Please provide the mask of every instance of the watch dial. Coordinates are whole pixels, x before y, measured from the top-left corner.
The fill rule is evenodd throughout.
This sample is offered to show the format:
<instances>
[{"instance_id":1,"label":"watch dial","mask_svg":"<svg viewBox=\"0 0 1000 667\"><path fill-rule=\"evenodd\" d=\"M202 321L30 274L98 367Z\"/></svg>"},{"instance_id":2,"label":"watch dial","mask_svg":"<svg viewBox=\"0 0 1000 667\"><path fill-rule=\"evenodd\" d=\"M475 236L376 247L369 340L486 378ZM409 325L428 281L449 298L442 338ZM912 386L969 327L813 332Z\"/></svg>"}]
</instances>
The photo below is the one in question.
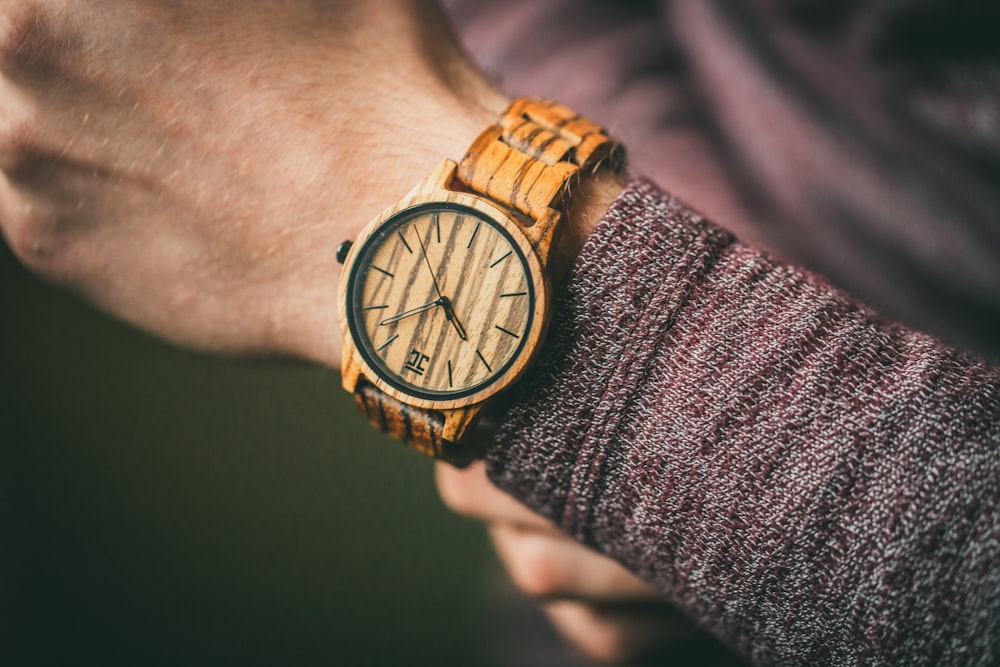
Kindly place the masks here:
<instances>
[{"instance_id":1,"label":"watch dial","mask_svg":"<svg viewBox=\"0 0 1000 667\"><path fill-rule=\"evenodd\" d=\"M504 227L472 209L452 204L431 204L409 209L388 220L365 244L355 262L349 284L349 321L353 337L369 365L393 386L426 398L455 398L477 392L507 370L520 353L531 327L535 296L526 258Z\"/></svg>"}]
</instances>

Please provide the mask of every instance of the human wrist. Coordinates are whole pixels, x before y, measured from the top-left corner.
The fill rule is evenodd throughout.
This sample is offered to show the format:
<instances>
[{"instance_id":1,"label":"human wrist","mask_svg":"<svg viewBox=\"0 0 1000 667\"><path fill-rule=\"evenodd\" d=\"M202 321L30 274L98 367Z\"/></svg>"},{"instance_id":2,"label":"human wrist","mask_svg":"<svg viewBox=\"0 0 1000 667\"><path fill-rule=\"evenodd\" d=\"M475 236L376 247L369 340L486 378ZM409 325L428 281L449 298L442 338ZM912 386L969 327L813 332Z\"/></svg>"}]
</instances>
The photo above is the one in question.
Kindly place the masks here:
<instances>
[{"instance_id":1,"label":"human wrist","mask_svg":"<svg viewBox=\"0 0 1000 667\"><path fill-rule=\"evenodd\" d=\"M582 176L572 196L566 203L565 218L562 236L555 249L552 268L552 280L554 289L559 290L569 274L586 241L608 210L624 189L627 181L624 169L614 168L602 168L591 174Z\"/></svg>"},{"instance_id":2,"label":"human wrist","mask_svg":"<svg viewBox=\"0 0 1000 667\"><path fill-rule=\"evenodd\" d=\"M393 42L375 55L377 61L370 64L373 76L361 77L334 67L333 76L345 78L342 86L336 81L308 103L329 125L326 150L330 164L319 177L333 182L320 205L325 211L325 231L312 235L304 248L308 258L292 269L304 275L308 288L290 294L291 301L281 307L290 316L280 324L282 340L276 345L296 356L336 368L341 366L341 340L335 333L339 328L339 315L330 290L340 279L341 269L335 260L335 249L342 241L355 239L370 219L403 197L446 157L459 162L482 130L495 122L511 100L496 88L461 51L435 4L418 0L396 0L398 15L405 17ZM558 286L586 238L621 187L614 175L604 170L574 180L562 235L553 260L553 284ZM314 166L322 158L324 147L313 146L305 151ZM350 82L360 81L362 88L351 90Z\"/></svg>"},{"instance_id":3,"label":"human wrist","mask_svg":"<svg viewBox=\"0 0 1000 667\"><path fill-rule=\"evenodd\" d=\"M557 102L520 97L480 130L460 161L444 160L404 197L368 224L356 239L337 253L349 276L341 280L338 298L344 342L343 387L356 396L359 409L376 427L424 452L460 466L476 454L468 441L469 429L496 395L521 377L539 349L552 307L551 273L562 230L572 228L562 256L568 263L608 203L617 195L617 171L621 164L621 146L598 125Z\"/></svg>"},{"instance_id":4,"label":"human wrist","mask_svg":"<svg viewBox=\"0 0 1000 667\"><path fill-rule=\"evenodd\" d=\"M421 88L413 86L408 90L389 94L381 106L394 105L398 112L382 119L373 130L370 124L351 138L358 150L347 150L347 156L356 156L357 162L339 165L338 172L351 179L350 200L331 200L329 220L336 221L336 238L331 236L310 252L319 253L321 285L296 299L294 323L286 328L287 346L296 356L334 368L341 366L341 346L338 315L332 288L340 281L341 267L335 260L336 248L342 241L355 239L367 223L383 210L402 198L445 159L460 160L477 135L497 118L510 100L484 80L476 80L472 71L458 80L454 73L449 81L431 81Z\"/></svg>"},{"instance_id":5,"label":"human wrist","mask_svg":"<svg viewBox=\"0 0 1000 667\"><path fill-rule=\"evenodd\" d=\"M462 95L449 88L441 90L446 94L421 96L422 103L395 117L380 139L385 147L377 161L369 166L370 188L379 194L362 215L356 218L340 240L353 240L369 220L382 210L403 197L444 159L460 160L474 140L485 128L495 123L511 100L471 71L462 84ZM552 260L551 273L553 286L558 289L589 234L624 187L623 176L619 170L604 166L575 178L569 196L562 203L564 221ZM312 331L317 346L307 355L311 359L336 367L340 364L339 341L332 340L328 332L336 327L335 312L327 307L323 320ZM340 265L335 269L339 280Z\"/></svg>"}]
</instances>

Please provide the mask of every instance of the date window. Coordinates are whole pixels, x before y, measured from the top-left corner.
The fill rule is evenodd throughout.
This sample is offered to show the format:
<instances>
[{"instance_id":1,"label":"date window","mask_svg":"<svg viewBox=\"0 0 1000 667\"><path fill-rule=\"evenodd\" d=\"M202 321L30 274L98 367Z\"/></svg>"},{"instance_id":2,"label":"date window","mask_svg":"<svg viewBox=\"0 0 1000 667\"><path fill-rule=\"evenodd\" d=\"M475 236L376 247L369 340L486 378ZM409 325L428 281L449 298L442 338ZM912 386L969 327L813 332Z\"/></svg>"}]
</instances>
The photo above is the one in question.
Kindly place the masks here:
<instances>
[{"instance_id":1,"label":"date window","mask_svg":"<svg viewBox=\"0 0 1000 667\"><path fill-rule=\"evenodd\" d=\"M404 371L410 371L421 377L426 371L425 365L429 361L429 357L418 350L414 348L410 352L404 367Z\"/></svg>"}]
</instances>

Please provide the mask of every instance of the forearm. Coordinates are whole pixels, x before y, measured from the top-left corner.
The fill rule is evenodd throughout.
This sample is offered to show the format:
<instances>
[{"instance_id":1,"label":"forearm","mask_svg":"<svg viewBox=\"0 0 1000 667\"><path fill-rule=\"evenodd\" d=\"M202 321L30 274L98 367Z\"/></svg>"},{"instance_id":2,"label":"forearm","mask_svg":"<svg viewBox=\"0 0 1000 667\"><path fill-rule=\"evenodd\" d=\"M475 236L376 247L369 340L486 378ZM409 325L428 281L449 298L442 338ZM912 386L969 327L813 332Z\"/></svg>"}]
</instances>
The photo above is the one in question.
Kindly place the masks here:
<instances>
[{"instance_id":1,"label":"forearm","mask_svg":"<svg viewBox=\"0 0 1000 667\"><path fill-rule=\"evenodd\" d=\"M632 189L618 202L582 253L540 367L518 394L488 461L494 481L573 535L622 561L714 632L759 661L861 659L946 662L988 661L996 647L989 645L998 611L996 554L1000 468L1000 374L997 369L905 328L887 324L810 274L776 263L648 188Z\"/></svg>"}]
</instances>

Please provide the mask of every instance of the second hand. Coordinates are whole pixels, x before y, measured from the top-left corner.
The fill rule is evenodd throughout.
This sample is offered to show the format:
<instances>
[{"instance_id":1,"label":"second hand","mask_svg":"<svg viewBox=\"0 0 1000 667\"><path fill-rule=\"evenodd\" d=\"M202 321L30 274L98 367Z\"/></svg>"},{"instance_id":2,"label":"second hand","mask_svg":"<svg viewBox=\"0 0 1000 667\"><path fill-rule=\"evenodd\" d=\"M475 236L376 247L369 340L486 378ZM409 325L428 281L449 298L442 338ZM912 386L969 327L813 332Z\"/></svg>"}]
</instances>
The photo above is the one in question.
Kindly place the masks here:
<instances>
[{"instance_id":1,"label":"second hand","mask_svg":"<svg viewBox=\"0 0 1000 667\"><path fill-rule=\"evenodd\" d=\"M457 317L451 305L450 300L443 296L437 281L435 273L430 263L419 229L417 229L417 239L420 246L424 261L431 275L434 287L439 297L445 306L445 313L446 317L451 323L462 340L467 340L466 332Z\"/></svg>"}]
</instances>

